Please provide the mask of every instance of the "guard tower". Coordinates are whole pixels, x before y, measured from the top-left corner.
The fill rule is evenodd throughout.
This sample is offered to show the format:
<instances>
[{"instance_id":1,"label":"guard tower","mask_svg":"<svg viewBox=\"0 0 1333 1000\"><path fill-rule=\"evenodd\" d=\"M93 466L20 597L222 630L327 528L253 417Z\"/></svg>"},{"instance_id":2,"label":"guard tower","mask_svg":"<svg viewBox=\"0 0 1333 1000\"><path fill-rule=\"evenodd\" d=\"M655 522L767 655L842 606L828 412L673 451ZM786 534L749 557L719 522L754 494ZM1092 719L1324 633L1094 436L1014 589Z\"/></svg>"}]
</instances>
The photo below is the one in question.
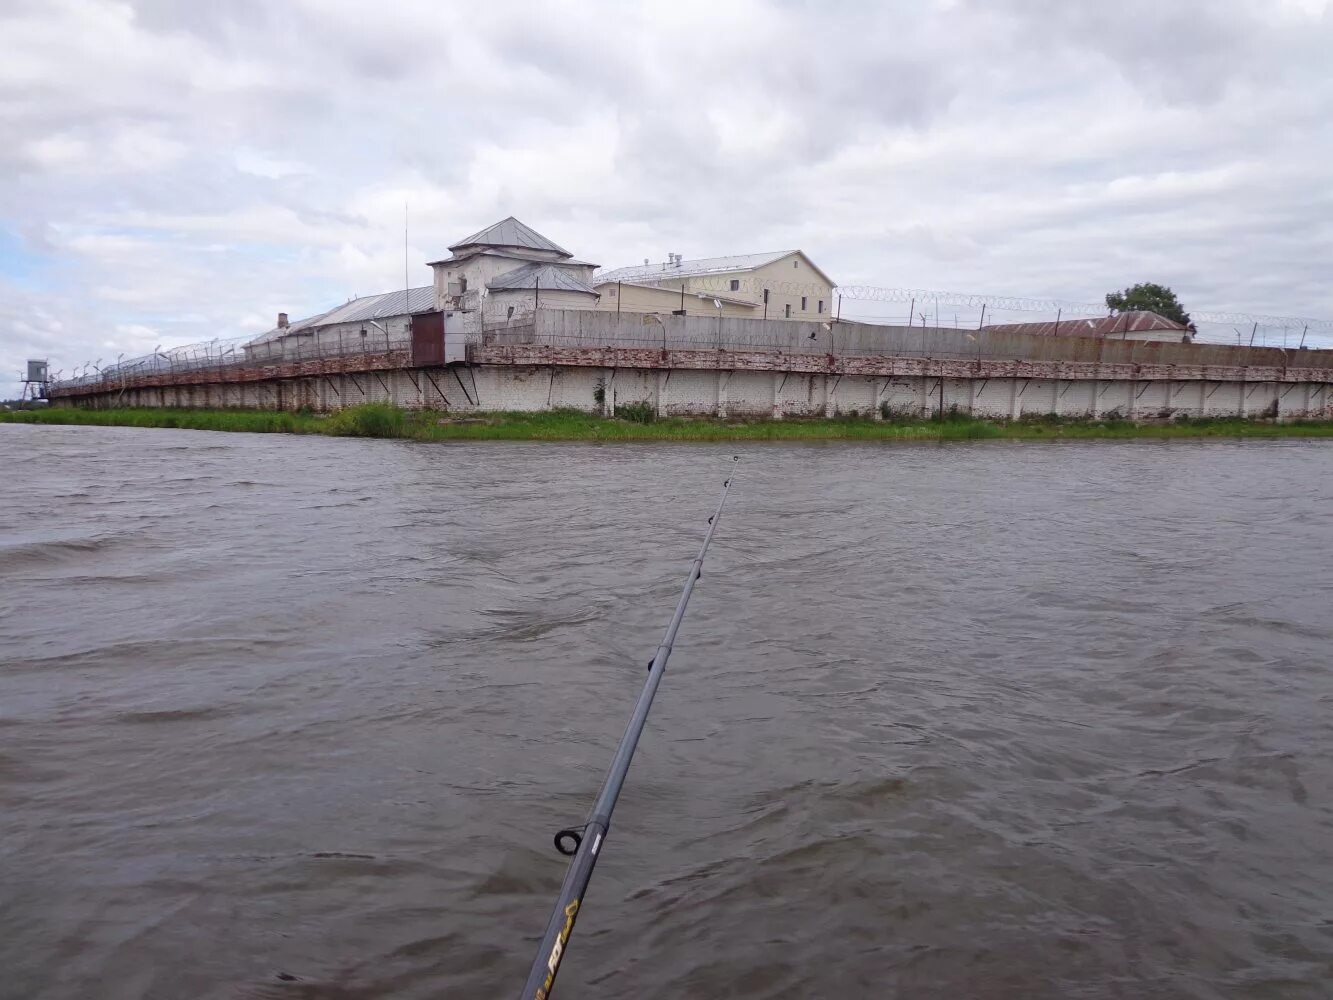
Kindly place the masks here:
<instances>
[{"instance_id":1,"label":"guard tower","mask_svg":"<svg viewBox=\"0 0 1333 1000\"><path fill-rule=\"evenodd\" d=\"M25 401L30 400L34 402L47 400L47 385L49 380L48 365L47 360L28 360L26 375L21 400Z\"/></svg>"}]
</instances>

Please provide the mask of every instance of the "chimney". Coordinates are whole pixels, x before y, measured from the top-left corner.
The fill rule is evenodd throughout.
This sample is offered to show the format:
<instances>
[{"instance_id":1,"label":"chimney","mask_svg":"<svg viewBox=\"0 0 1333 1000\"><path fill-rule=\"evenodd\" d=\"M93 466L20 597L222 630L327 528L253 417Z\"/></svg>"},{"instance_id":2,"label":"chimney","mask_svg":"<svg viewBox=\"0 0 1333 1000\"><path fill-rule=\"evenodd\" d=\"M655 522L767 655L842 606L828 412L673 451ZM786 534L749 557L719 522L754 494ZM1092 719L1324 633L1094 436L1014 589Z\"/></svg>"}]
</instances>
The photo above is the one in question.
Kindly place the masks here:
<instances>
[{"instance_id":1,"label":"chimney","mask_svg":"<svg viewBox=\"0 0 1333 1000\"><path fill-rule=\"evenodd\" d=\"M277 328L281 329L285 329L289 327L288 313L279 311L277 321Z\"/></svg>"}]
</instances>

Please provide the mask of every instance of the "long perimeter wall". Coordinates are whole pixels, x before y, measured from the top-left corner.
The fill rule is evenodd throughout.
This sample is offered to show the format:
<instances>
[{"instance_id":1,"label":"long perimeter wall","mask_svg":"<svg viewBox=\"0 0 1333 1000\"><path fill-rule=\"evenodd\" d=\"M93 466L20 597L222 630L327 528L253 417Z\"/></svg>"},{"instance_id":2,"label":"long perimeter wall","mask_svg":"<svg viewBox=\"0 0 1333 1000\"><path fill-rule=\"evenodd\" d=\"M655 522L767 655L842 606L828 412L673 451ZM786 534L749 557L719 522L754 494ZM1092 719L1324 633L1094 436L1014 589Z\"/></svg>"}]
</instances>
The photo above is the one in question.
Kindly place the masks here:
<instances>
[{"instance_id":1,"label":"long perimeter wall","mask_svg":"<svg viewBox=\"0 0 1333 1000\"><path fill-rule=\"evenodd\" d=\"M896 413L921 415L951 410L999 419L1050 413L1072 416L1117 416L1140 419L1174 415L1333 418L1333 368L1272 365L1109 364L1092 361L1064 361L789 354L771 351L683 350L575 347L490 342L469 344L466 363L414 367L405 353L385 354L371 366L280 364L235 371L158 373L112 385L73 387L53 394L54 401L79 406L203 407L332 410L370 402L459 414L504 410L535 411L564 407L610 414L629 404L649 404L658 414L772 417Z\"/></svg>"}]
</instances>

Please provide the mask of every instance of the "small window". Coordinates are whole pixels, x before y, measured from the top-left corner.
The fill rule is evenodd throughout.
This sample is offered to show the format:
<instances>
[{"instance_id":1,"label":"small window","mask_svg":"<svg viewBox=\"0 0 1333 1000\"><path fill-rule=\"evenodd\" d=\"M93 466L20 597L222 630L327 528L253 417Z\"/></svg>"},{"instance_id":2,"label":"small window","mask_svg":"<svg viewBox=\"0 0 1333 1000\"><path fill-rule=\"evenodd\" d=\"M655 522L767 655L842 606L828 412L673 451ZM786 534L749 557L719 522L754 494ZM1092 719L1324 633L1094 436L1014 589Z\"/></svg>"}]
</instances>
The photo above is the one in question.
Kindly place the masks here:
<instances>
[{"instance_id":1,"label":"small window","mask_svg":"<svg viewBox=\"0 0 1333 1000\"><path fill-rule=\"evenodd\" d=\"M794 269L799 267L799 261L797 260L793 260L793 267Z\"/></svg>"},{"instance_id":2,"label":"small window","mask_svg":"<svg viewBox=\"0 0 1333 1000\"><path fill-rule=\"evenodd\" d=\"M729 285L730 291L739 291L740 283L738 279L731 279Z\"/></svg>"},{"instance_id":3,"label":"small window","mask_svg":"<svg viewBox=\"0 0 1333 1000\"><path fill-rule=\"evenodd\" d=\"M824 310L824 300L818 300L817 307L817 312L822 314Z\"/></svg>"},{"instance_id":4,"label":"small window","mask_svg":"<svg viewBox=\"0 0 1333 1000\"><path fill-rule=\"evenodd\" d=\"M789 302L785 307L785 318L791 318L791 306Z\"/></svg>"},{"instance_id":5,"label":"small window","mask_svg":"<svg viewBox=\"0 0 1333 1000\"><path fill-rule=\"evenodd\" d=\"M460 288L462 293L466 293L467 289L467 279L464 277L460 279Z\"/></svg>"},{"instance_id":6,"label":"small window","mask_svg":"<svg viewBox=\"0 0 1333 1000\"><path fill-rule=\"evenodd\" d=\"M611 288L608 293L609 297L616 297L617 291L615 288Z\"/></svg>"},{"instance_id":7,"label":"small window","mask_svg":"<svg viewBox=\"0 0 1333 1000\"><path fill-rule=\"evenodd\" d=\"M801 301L801 311L807 311L807 297L802 296Z\"/></svg>"}]
</instances>

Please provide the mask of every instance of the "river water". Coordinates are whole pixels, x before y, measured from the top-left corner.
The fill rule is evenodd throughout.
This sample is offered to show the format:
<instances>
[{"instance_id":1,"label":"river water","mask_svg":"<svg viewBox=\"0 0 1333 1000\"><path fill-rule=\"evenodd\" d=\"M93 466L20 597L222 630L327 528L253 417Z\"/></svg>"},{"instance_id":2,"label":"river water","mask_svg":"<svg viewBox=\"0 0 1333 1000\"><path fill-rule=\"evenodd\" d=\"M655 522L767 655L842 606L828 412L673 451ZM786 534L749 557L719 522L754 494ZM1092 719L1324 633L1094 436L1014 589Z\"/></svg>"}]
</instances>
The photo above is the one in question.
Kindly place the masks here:
<instances>
[{"instance_id":1,"label":"river water","mask_svg":"<svg viewBox=\"0 0 1333 1000\"><path fill-rule=\"evenodd\" d=\"M632 770L556 987L556 997L1327 998L1333 978L1333 614L1333 446L1296 442L749 446ZM690 445L425 444L176 431L0 425L0 996L26 1000L150 998L301 1000L517 996L565 868L550 836L585 819L704 530L734 447Z\"/></svg>"}]
</instances>

